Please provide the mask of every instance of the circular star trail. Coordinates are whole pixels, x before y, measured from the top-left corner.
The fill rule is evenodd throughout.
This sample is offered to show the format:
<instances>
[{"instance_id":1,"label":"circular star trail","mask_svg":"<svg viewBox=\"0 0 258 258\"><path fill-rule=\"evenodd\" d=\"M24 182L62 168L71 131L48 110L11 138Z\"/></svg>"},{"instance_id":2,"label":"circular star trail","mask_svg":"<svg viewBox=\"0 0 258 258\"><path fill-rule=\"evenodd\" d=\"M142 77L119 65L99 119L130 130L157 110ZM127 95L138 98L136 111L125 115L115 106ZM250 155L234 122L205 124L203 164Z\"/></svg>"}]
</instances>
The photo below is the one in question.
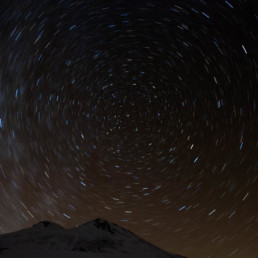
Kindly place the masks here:
<instances>
[{"instance_id":1,"label":"circular star trail","mask_svg":"<svg viewBox=\"0 0 258 258\"><path fill-rule=\"evenodd\" d=\"M254 257L257 253L257 197L258 147L257 106L258 102L257 65L257 33L258 7L255 1L232 0L228 1L168 1L122 2L60 0L56 1L17 0L7 1L1 0L0 7L0 190L1 195L0 232L4 233L30 226L40 220L50 220L68 228L99 217L114 222L127 228L154 244L168 251L192 257Z\"/></svg>"}]
</instances>

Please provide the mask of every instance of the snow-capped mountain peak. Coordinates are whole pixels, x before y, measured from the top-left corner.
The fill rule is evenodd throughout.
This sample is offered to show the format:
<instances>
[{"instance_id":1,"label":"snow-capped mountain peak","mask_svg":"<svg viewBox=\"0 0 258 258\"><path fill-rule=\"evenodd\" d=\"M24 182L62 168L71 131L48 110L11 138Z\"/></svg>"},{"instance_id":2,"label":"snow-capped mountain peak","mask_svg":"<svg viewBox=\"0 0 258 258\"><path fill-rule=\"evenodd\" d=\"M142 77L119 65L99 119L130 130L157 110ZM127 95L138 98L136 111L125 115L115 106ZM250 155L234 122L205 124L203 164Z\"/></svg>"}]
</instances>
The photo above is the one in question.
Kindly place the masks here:
<instances>
[{"instance_id":1,"label":"snow-capped mountain peak","mask_svg":"<svg viewBox=\"0 0 258 258\"><path fill-rule=\"evenodd\" d=\"M32 257L41 258L50 257L75 258L79 257L120 258L126 258L130 257L135 258L152 258L156 257L163 258L183 258L181 256L168 253L158 248L138 237L133 233L115 224L99 218L71 229L65 229L57 224L47 221L42 221L30 228L3 235L0 235L0 254L1 258L16 258L21 257L26 258Z\"/></svg>"}]
</instances>

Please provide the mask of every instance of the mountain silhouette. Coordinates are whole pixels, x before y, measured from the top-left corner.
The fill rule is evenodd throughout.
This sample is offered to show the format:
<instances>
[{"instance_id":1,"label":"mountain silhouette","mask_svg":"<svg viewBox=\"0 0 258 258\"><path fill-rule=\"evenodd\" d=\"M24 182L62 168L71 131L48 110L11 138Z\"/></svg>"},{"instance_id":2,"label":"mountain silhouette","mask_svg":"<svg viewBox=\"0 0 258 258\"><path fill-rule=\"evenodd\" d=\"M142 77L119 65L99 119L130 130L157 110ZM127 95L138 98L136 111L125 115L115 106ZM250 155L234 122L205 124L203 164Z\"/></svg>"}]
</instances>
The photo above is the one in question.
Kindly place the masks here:
<instances>
[{"instance_id":1,"label":"mountain silhouette","mask_svg":"<svg viewBox=\"0 0 258 258\"><path fill-rule=\"evenodd\" d=\"M30 228L7 234L0 235L0 257L3 258L55 258L75 258L79 257L94 258L125 258L129 257L136 258L183 258L183 256L171 254L161 249L156 247L142 239L138 237L133 233L117 225L102 219L96 219L71 229L65 229L57 224L46 221L42 221Z\"/></svg>"}]
</instances>

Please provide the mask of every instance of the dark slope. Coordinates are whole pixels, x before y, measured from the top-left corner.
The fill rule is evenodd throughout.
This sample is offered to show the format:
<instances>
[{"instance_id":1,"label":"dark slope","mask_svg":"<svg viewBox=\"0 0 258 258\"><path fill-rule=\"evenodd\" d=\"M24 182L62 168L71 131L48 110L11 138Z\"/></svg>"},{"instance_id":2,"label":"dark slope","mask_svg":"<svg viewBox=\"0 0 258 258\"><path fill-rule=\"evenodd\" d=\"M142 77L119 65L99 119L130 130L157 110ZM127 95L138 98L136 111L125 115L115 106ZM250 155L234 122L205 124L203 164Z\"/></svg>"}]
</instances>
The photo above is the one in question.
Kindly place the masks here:
<instances>
[{"instance_id":1,"label":"dark slope","mask_svg":"<svg viewBox=\"0 0 258 258\"><path fill-rule=\"evenodd\" d=\"M121 258L125 257L146 258L158 257L159 258L182 258L183 256L168 253L154 246L140 238L131 232L117 225L101 219L97 219L71 229L65 229L56 224L45 221L39 223L30 228L4 235L0 235L0 257L16 258L21 257L34 257L38 258L49 257L75 258L80 257Z\"/></svg>"}]
</instances>

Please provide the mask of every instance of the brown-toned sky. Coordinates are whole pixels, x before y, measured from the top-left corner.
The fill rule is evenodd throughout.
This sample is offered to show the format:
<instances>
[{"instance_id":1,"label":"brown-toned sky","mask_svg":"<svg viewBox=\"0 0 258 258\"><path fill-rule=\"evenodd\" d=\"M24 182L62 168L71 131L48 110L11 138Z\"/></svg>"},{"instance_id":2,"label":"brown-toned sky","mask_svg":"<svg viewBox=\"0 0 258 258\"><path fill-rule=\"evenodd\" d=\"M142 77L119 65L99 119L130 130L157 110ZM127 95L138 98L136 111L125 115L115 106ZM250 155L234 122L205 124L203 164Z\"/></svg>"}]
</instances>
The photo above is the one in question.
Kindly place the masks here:
<instances>
[{"instance_id":1,"label":"brown-toned sky","mask_svg":"<svg viewBox=\"0 0 258 258\"><path fill-rule=\"evenodd\" d=\"M117 223L165 250L191 257L257 257L258 172L257 79L257 51L255 40L257 33L257 4L253 1L149 1L134 3L95 1L26 1L13 0L0 2L0 196L0 233L15 231L46 219L69 228L99 217Z\"/></svg>"}]
</instances>

